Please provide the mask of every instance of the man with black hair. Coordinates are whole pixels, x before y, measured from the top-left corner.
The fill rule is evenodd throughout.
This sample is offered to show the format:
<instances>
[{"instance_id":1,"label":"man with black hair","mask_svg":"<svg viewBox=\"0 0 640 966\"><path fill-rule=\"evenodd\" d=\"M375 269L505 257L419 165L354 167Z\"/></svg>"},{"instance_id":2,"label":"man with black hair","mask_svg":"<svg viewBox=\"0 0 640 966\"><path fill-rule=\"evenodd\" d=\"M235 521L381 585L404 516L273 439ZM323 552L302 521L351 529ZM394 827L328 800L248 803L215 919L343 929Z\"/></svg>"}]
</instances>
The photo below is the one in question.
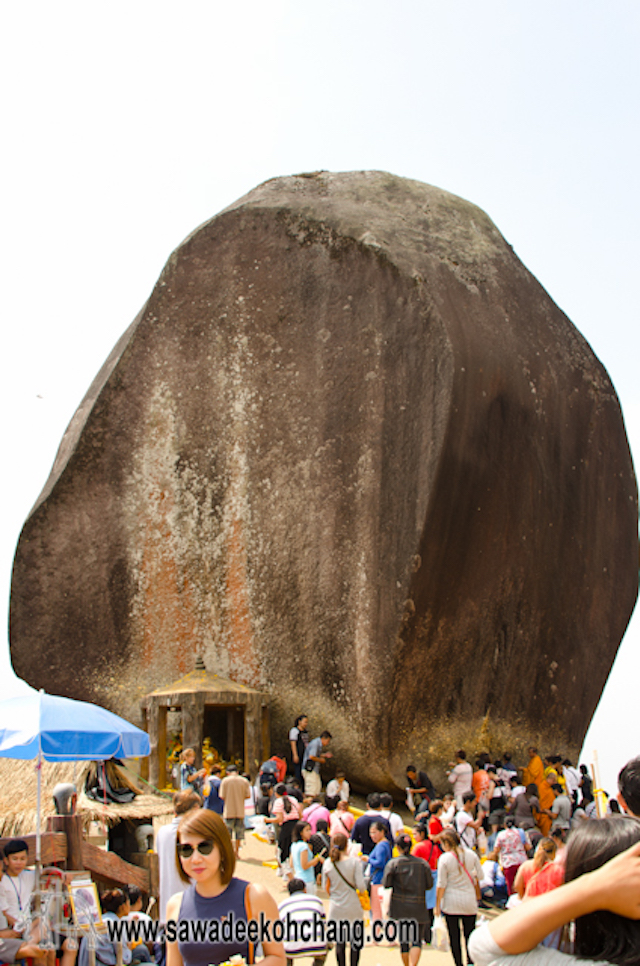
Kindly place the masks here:
<instances>
[{"instance_id":1,"label":"man with black hair","mask_svg":"<svg viewBox=\"0 0 640 966\"><path fill-rule=\"evenodd\" d=\"M449 762L449 769L446 773L459 808L462 809L464 795L472 790L472 785L473 769L471 765L467 760L465 749L460 749L456 754L456 762Z\"/></svg>"},{"instance_id":2,"label":"man with black hair","mask_svg":"<svg viewBox=\"0 0 640 966\"><path fill-rule=\"evenodd\" d=\"M286 784L286 789L287 793L290 797L295 798L298 802L303 803L304 797L301 784L295 777L290 782Z\"/></svg>"},{"instance_id":3,"label":"man with black hair","mask_svg":"<svg viewBox=\"0 0 640 966\"><path fill-rule=\"evenodd\" d=\"M551 787L552 792L554 793L555 799L551 809L541 809L541 811L552 818L551 832L557 829L570 830L572 809L571 800L566 792L559 783L554 783Z\"/></svg>"},{"instance_id":4,"label":"man with black hair","mask_svg":"<svg viewBox=\"0 0 640 966\"><path fill-rule=\"evenodd\" d=\"M292 771L293 775L297 778L301 785L303 784L302 765L305 751L309 741L309 735L307 729L308 719L307 715L303 713L296 718L293 728L291 728L288 735L290 747Z\"/></svg>"},{"instance_id":5,"label":"man with black hair","mask_svg":"<svg viewBox=\"0 0 640 966\"><path fill-rule=\"evenodd\" d=\"M325 761L332 757L332 753L327 750L332 737L330 731L324 730L320 736L310 741L305 750L302 767L304 780L304 793L312 798L320 794L322 789L322 784L320 770Z\"/></svg>"},{"instance_id":6,"label":"man with black hair","mask_svg":"<svg viewBox=\"0 0 640 966\"><path fill-rule=\"evenodd\" d=\"M410 789L415 809L419 811L424 809L418 808L425 800L427 805L429 801L437 797L436 791L427 773L423 771L417 771L415 764L409 764L406 769L407 788Z\"/></svg>"},{"instance_id":7,"label":"man with black hair","mask_svg":"<svg viewBox=\"0 0 640 966\"><path fill-rule=\"evenodd\" d=\"M393 839L389 823L381 814L381 797L379 793L373 792L367 798L368 810L356 820L350 836L351 840L361 845L363 854L369 855L373 849L375 844L371 838L370 833L370 827L375 822L381 823L385 828L385 835L389 842L393 844Z\"/></svg>"},{"instance_id":8,"label":"man with black hair","mask_svg":"<svg viewBox=\"0 0 640 966\"><path fill-rule=\"evenodd\" d=\"M13 839L4 846L6 869L0 884L0 962L9 963L25 958L48 958L48 962L54 963L54 950L41 949L36 943L42 938L38 925L34 925L29 935L25 930L31 903L31 897L35 887L35 871L25 868L29 862L28 845L23 839ZM71 948L67 940L64 940L61 953L61 966L73 966L76 959L76 950Z\"/></svg>"},{"instance_id":9,"label":"man with black hair","mask_svg":"<svg viewBox=\"0 0 640 966\"><path fill-rule=\"evenodd\" d=\"M288 966L292 966L294 958L313 957L313 966L322 966L326 958L327 952L326 940L320 938L326 935L325 930L320 928L320 922L325 923L325 914L322 900L316 896L307 895L304 880L294 878L287 883L289 896L280 903L278 909L280 919L285 927L284 949ZM302 923L310 924L303 930Z\"/></svg>"},{"instance_id":10,"label":"man with black hair","mask_svg":"<svg viewBox=\"0 0 640 966\"><path fill-rule=\"evenodd\" d=\"M586 805L590 803L593 799L592 786L592 780L588 772L587 766L582 763L579 767L581 775L580 785L581 795L581 805L586 808Z\"/></svg>"},{"instance_id":11,"label":"man with black hair","mask_svg":"<svg viewBox=\"0 0 640 966\"><path fill-rule=\"evenodd\" d=\"M388 821L391 829L392 837L392 841L395 841L398 835L404 831L404 823L400 815L392 811L393 807L393 797L388 793L383 793L380 795L381 805L380 815Z\"/></svg>"},{"instance_id":12,"label":"man with black hair","mask_svg":"<svg viewBox=\"0 0 640 966\"><path fill-rule=\"evenodd\" d=\"M623 811L640 819L640 755L630 760L619 773L618 780L618 792L617 799Z\"/></svg>"},{"instance_id":13,"label":"man with black hair","mask_svg":"<svg viewBox=\"0 0 640 966\"><path fill-rule=\"evenodd\" d=\"M224 807L224 802L219 793L221 782L221 767L214 764L211 769L209 780L209 791L203 807L210 810L222 816Z\"/></svg>"},{"instance_id":14,"label":"man with black hair","mask_svg":"<svg viewBox=\"0 0 640 966\"><path fill-rule=\"evenodd\" d=\"M562 760L563 773L567 792L571 800L573 805L577 804L578 796L578 791L580 787L581 775L577 768L573 767L570 759L566 758Z\"/></svg>"},{"instance_id":15,"label":"man with black hair","mask_svg":"<svg viewBox=\"0 0 640 966\"><path fill-rule=\"evenodd\" d=\"M511 773L517 776L517 770L516 766L512 762L512 756L510 752L505 752L502 757L501 767L503 771Z\"/></svg>"},{"instance_id":16,"label":"man with black hair","mask_svg":"<svg viewBox=\"0 0 640 966\"><path fill-rule=\"evenodd\" d=\"M458 811L455 817L455 828L464 846L472 850L476 849L476 838L477 830L483 825L484 814L482 810L478 807L478 814L476 819L473 818L476 797L474 791L468 791L463 794L462 799L463 802L462 809Z\"/></svg>"},{"instance_id":17,"label":"man with black hair","mask_svg":"<svg viewBox=\"0 0 640 966\"><path fill-rule=\"evenodd\" d=\"M4 846L6 870L0 882L0 909L4 914L10 927L23 919L29 907L32 893L35 886L35 872L31 869L27 869L28 859L28 845L23 839L13 839Z\"/></svg>"},{"instance_id":18,"label":"man with black hair","mask_svg":"<svg viewBox=\"0 0 640 966\"><path fill-rule=\"evenodd\" d=\"M233 841L236 858L239 857L240 844L244 841L245 833L244 819L245 811L244 801L252 796L249 781L239 774L237 766L231 764L226 767L226 777L222 780L219 790L219 795L224 803L223 819Z\"/></svg>"},{"instance_id":19,"label":"man with black hair","mask_svg":"<svg viewBox=\"0 0 640 966\"><path fill-rule=\"evenodd\" d=\"M256 814L266 818L270 816L273 802L273 786L269 784L263 784L260 789L260 793L256 801Z\"/></svg>"}]
</instances>

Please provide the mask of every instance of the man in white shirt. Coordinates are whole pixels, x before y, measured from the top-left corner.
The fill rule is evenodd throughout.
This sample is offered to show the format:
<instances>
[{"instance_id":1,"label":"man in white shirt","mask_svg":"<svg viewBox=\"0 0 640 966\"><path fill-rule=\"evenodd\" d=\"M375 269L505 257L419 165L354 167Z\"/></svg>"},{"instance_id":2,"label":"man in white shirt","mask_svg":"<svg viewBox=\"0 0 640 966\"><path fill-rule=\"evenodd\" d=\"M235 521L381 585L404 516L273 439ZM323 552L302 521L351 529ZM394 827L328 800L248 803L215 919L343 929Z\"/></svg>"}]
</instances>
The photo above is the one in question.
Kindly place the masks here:
<instances>
[{"instance_id":1,"label":"man in white shirt","mask_svg":"<svg viewBox=\"0 0 640 966\"><path fill-rule=\"evenodd\" d=\"M350 787L344 775L344 771L338 770L335 778L328 782L326 789L326 798L333 800L332 804L327 803L327 807L331 808L337 806L338 801L348 801L350 796Z\"/></svg>"},{"instance_id":2,"label":"man in white shirt","mask_svg":"<svg viewBox=\"0 0 640 966\"><path fill-rule=\"evenodd\" d=\"M569 759L563 759L563 772L565 779L567 792L570 798L573 803L577 802L577 795L580 787L581 777L580 773L577 768L573 767Z\"/></svg>"},{"instance_id":3,"label":"man in white shirt","mask_svg":"<svg viewBox=\"0 0 640 966\"><path fill-rule=\"evenodd\" d=\"M477 820L473 815L474 811L475 795L472 790L463 794L463 808L456 814L455 821L455 827L460 837L462 845L470 849L474 850L476 846L476 832L481 827L484 815L480 809Z\"/></svg>"},{"instance_id":4,"label":"man in white shirt","mask_svg":"<svg viewBox=\"0 0 640 966\"><path fill-rule=\"evenodd\" d=\"M466 760L466 752L461 749L456 754L456 763L450 763L451 767L447 774L449 782L452 784L452 791L456 799L459 808L463 807L463 797L465 793L471 791L472 787L473 768Z\"/></svg>"},{"instance_id":5,"label":"man in white shirt","mask_svg":"<svg viewBox=\"0 0 640 966\"><path fill-rule=\"evenodd\" d=\"M171 823L163 826L157 831L155 846L159 862L159 903L158 918L163 924L166 920L166 908L168 900L174 895L180 892L184 892L188 884L180 878L176 863L176 850L177 828L184 816L190 812L201 807L201 799L194 791L182 791L174 794L173 799L174 818Z\"/></svg>"},{"instance_id":6,"label":"man in white shirt","mask_svg":"<svg viewBox=\"0 0 640 966\"><path fill-rule=\"evenodd\" d=\"M398 814L391 811L393 804L393 799L391 795L387 793L382 793L380 797L381 807L380 815L388 821L391 829L393 843L397 836L404 828L404 824L401 817Z\"/></svg>"},{"instance_id":7,"label":"man in white shirt","mask_svg":"<svg viewBox=\"0 0 640 966\"><path fill-rule=\"evenodd\" d=\"M520 783L516 776L510 779L510 788L508 795L507 802L509 809L512 809L516 798L520 795L526 793L526 787Z\"/></svg>"},{"instance_id":8,"label":"man in white shirt","mask_svg":"<svg viewBox=\"0 0 640 966\"><path fill-rule=\"evenodd\" d=\"M28 860L28 845L23 839L13 839L5 845L4 852L6 863L6 871L0 882L0 909L4 914L11 929L18 922L18 930L22 931L20 924L25 917L29 909L31 895L35 886L35 871L26 868Z\"/></svg>"}]
</instances>

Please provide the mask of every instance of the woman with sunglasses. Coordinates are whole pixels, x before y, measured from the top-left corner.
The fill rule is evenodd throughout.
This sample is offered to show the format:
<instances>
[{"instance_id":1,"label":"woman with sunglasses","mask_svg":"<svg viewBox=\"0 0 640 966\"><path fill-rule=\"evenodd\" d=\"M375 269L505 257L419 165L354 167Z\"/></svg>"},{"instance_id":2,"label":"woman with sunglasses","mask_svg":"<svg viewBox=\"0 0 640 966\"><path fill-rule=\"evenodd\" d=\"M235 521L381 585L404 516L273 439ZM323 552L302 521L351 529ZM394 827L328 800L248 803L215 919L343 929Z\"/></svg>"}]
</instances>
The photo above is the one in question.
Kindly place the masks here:
<instances>
[{"instance_id":1,"label":"woman with sunglasses","mask_svg":"<svg viewBox=\"0 0 640 966\"><path fill-rule=\"evenodd\" d=\"M255 948L246 936L235 935L228 942L212 934L212 923L235 922L259 921L262 914L267 921L275 922L278 918L278 907L265 887L234 877L236 859L230 837L221 817L212 811L201 809L187 814L178 827L176 847L176 860L180 877L184 882L192 882L184 892L173 896L167 904L167 966L211 966L228 961L232 956L241 955L249 965L254 962ZM285 966L285 955L282 943L263 940L263 966ZM206 941L199 940L194 930L199 923L206 923ZM176 923L175 938L171 941L170 922Z\"/></svg>"}]
</instances>

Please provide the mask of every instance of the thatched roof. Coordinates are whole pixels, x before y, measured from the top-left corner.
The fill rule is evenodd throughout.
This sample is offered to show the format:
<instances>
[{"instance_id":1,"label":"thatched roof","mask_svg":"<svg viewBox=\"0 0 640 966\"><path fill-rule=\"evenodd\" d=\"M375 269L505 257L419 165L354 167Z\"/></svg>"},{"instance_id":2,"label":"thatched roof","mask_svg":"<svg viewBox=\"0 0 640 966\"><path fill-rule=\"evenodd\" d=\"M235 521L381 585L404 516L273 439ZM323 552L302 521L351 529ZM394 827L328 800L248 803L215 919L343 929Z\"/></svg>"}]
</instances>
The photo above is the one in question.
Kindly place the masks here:
<instances>
[{"instance_id":1,"label":"thatched roof","mask_svg":"<svg viewBox=\"0 0 640 966\"><path fill-rule=\"evenodd\" d=\"M78 811L86 828L91 821L103 821L110 826L127 819L145 819L173 813L171 798L146 792L138 795L130 803L105 805L88 798L82 791L91 762L65 763L53 763L43 762L41 780L42 805L41 812L41 831L45 830L46 818L55 813L52 795L54 787L59 783L72 782L78 790ZM35 832L37 816L37 780L34 762L0 758L0 836L17 836Z\"/></svg>"},{"instance_id":2,"label":"thatched roof","mask_svg":"<svg viewBox=\"0 0 640 966\"><path fill-rule=\"evenodd\" d=\"M211 698L232 695L234 699L240 703L248 696L262 695L265 699L268 695L246 685L238 683L212 672L208 672L204 667L196 667L196 669L188 673L179 679L167 685L158 688L145 697L143 704L149 699L154 698L176 697L176 703L180 704L179 699L180 694L204 693Z\"/></svg>"}]
</instances>

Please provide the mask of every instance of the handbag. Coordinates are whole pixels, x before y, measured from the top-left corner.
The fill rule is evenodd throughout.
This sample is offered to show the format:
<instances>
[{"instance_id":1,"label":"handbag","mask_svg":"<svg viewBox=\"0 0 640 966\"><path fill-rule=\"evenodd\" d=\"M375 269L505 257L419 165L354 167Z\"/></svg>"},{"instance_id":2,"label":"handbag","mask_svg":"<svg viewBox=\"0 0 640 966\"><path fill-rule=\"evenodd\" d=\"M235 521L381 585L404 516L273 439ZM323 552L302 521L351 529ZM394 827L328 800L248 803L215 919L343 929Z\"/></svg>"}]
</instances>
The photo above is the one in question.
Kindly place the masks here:
<instances>
[{"instance_id":1,"label":"handbag","mask_svg":"<svg viewBox=\"0 0 640 966\"><path fill-rule=\"evenodd\" d=\"M366 891L359 890L354 884L350 883L340 871L337 863L333 862L333 867L338 874L345 883L356 892L363 911L369 911L371 908L371 903L369 893Z\"/></svg>"}]
</instances>

